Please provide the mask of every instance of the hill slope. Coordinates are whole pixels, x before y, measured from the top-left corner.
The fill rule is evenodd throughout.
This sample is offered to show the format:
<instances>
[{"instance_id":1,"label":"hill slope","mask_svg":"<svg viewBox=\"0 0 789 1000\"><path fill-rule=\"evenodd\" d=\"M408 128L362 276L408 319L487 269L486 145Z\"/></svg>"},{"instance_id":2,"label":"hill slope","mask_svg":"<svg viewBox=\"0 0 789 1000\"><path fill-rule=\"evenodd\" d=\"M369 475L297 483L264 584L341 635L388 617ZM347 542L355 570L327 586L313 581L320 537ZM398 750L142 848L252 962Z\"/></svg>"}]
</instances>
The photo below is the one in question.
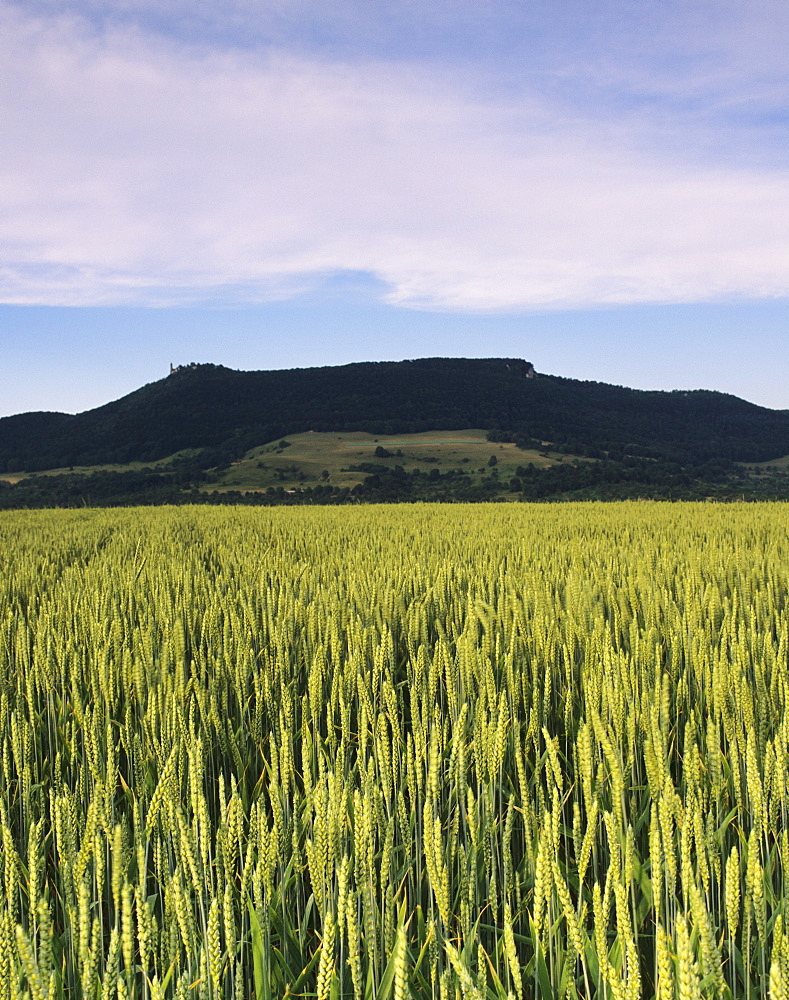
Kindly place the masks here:
<instances>
[{"instance_id":1,"label":"hill slope","mask_svg":"<svg viewBox=\"0 0 789 1000\"><path fill-rule=\"evenodd\" d=\"M30 413L0 419L0 472L31 471L79 465L154 461L184 449L199 449L193 460L196 467L210 468L238 458L249 448L285 435L311 430L397 434L476 427L493 432L491 436L534 444L549 442L554 449L567 453L619 460L631 457L698 467L719 460L761 462L789 454L789 411L772 411L717 392L649 392L546 375L531 376L531 364L518 359L432 359L398 362L363 363L324 368L244 372L213 365L192 365L104 406L77 415Z\"/></svg>"}]
</instances>

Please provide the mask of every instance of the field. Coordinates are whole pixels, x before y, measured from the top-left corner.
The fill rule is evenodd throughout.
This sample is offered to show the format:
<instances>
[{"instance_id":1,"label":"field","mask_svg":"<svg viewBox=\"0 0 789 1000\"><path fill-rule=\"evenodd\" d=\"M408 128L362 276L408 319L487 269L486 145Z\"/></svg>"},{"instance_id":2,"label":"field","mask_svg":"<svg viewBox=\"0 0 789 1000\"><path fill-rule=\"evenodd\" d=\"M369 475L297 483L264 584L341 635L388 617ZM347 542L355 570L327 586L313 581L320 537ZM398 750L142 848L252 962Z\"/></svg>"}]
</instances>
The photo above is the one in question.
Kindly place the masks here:
<instances>
[{"instance_id":1,"label":"field","mask_svg":"<svg viewBox=\"0 0 789 1000\"><path fill-rule=\"evenodd\" d=\"M127 472L149 470L164 472L172 470L174 461L191 458L197 453L197 449L185 449L172 455L162 459L146 462L141 461L85 466L64 467L37 471L33 473L22 472L6 474L0 477L0 482L6 482L14 484L26 480L30 475L39 476L56 477L70 474L83 475L87 476L97 472Z\"/></svg>"},{"instance_id":2,"label":"field","mask_svg":"<svg viewBox=\"0 0 789 1000\"><path fill-rule=\"evenodd\" d=\"M351 487L361 482L369 473L351 467L367 463L383 469L401 466L409 473L416 468L426 471L435 468L445 471L450 468L460 469L477 478L490 473L489 460L493 454L497 459L497 474L502 482L502 493L518 467L531 463L540 468L556 464L563 457L549 452L524 451L511 443L490 443L483 429L454 431L435 431L406 435L373 435L362 432L338 433L307 432L287 436L288 446L282 449L276 441L254 449L220 475L218 482L205 488L224 490L248 490L263 489L273 485L294 488L328 482L337 487ZM376 457L375 452L379 447L390 453L388 457Z\"/></svg>"},{"instance_id":3,"label":"field","mask_svg":"<svg viewBox=\"0 0 789 1000\"><path fill-rule=\"evenodd\" d=\"M634 504L273 508L194 508L5 512L0 520L0 1000L52 998L254 1000L293 997L437 1000L783 998L789 988L789 827L789 519L784 505Z\"/></svg>"}]
</instances>

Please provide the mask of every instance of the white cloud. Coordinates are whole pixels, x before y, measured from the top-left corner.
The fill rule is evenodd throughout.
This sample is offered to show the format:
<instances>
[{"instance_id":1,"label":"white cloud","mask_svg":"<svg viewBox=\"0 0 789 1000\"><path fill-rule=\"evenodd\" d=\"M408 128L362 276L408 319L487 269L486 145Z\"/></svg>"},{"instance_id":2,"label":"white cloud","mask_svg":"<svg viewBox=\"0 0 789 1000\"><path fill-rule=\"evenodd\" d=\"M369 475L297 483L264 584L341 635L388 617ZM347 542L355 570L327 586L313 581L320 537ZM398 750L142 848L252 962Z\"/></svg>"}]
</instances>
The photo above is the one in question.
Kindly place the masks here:
<instances>
[{"instance_id":1,"label":"white cloud","mask_svg":"<svg viewBox=\"0 0 789 1000\"><path fill-rule=\"evenodd\" d=\"M191 48L126 27L92 33L79 19L27 18L0 2L0 133L0 302L26 304L163 304L206 300L253 301L291 294L317 276L346 270L370 273L387 284L391 302L427 308L492 311L641 301L668 302L789 295L789 171L744 165L728 167L685 159L644 140L632 115L606 123L548 104L535 92L494 100L446 68L417 63L341 62L304 56Z\"/></svg>"}]
</instances>

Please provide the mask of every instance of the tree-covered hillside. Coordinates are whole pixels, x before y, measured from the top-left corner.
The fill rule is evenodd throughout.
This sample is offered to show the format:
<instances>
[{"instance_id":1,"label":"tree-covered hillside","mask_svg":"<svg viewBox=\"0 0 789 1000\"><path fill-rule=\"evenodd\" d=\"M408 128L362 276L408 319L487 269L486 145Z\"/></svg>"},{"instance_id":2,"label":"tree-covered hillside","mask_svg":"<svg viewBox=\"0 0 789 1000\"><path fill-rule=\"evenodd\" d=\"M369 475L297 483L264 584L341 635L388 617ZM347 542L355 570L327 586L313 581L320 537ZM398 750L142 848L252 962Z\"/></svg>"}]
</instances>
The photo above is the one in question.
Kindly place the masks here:
<instances>
[{"instance_id":1,"label":"tree-covered hillside","mask_svg":"<svg viewBox=\"0 0 789 1000\"><path fill-rule=\"evenodd\" d=\"M214 365L188 366L121 399L81 414L31 413L0 419L0 472L33 471L62 467L139 461L150 462L184 449L197 449L193 467L210 468L236 458L255 445L298 431L363 431L386 434L480 427L501 438L550 444L557 451L618 461L634 458L698 467L721 461L766 461L789 453L789 411L769 410L717 392L649 392L540 374L533 378L531 364L518 359L432 359L278 371L241 372Z\"/></svg>"}]
</instances>

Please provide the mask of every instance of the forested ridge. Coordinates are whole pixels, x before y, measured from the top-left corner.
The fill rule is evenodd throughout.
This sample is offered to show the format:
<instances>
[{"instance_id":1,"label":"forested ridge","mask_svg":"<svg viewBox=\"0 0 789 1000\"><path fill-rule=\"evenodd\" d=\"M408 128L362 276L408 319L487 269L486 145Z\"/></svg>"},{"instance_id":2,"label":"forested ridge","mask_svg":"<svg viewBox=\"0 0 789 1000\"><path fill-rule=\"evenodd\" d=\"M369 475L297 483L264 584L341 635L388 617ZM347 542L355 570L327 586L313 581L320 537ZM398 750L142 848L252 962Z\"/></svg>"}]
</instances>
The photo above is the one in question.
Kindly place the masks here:
<instances>
[{"instance_id":1,"label":"forested ridge","mask_svg":"<svg viewBox=\"0 0 789 1000\"><path fill-rule=\"evenodd\" d=\"M647 495L683 494L692 484L733 480L735 462L766 462L789 454L789 411L772 410L714 391L647 391L538 373L522 359L467 359L433 358L399 362L368 362L335 367L245 372L209 364L191 364L118 400L76 415L42 412L0 418L0 474L137 462L149 463L183 451L187 453L165 473L105 473L93 482L93 496L118 497L117 502L161 502L198 483L205 471L233 463L249 449L282 436L307 431L363 431L375 434L403 434L477 427L487 430L491 441L515 441L525 449L549 447L558 453L597 460L596 467L520 476L520 491L535 500L567 494L603 496L612 484L616 497L641 483ZM490 499L499 484L470 496L468 486L456 481L416 483L386 472L369 486L370 499ZM85 491L79 483L38 484L39 494ZM709 495L703 488L692 495Z\"/></svg>"},{"instance_id":2,"label":"forested ridge","mask_svg":"<svg viewBox=\"0 0 789 1000\"><path fill-rule=\"evenodd\" d=\"M518 359L433 359L397 362L361 363L335 367L245 372L210 364L189 366L120 399L76 415L46 412L28 413L0 419L0 471L37 470L68 466L155 460L190 447L235 455L253 444L297 431L362 430L378 433L410 433L427 430L478 427L515 433L581 454L623 453L672 459L763 461L789 453L789 411L771 411L726 394L709 391L675 392L644 391L541 374L529 379L530 364Z\"/></svg>"}]
</instances>

